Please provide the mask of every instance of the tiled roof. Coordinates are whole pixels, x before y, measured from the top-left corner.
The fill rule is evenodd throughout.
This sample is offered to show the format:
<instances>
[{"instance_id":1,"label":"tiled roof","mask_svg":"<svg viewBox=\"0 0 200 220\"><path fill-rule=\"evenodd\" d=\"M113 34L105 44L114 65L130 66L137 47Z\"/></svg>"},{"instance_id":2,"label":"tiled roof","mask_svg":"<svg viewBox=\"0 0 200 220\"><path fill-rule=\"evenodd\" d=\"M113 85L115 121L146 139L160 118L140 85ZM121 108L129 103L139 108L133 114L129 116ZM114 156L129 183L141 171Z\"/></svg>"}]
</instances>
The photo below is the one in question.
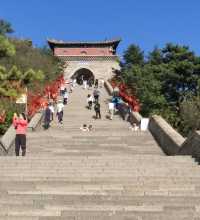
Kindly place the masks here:
<instances>
[{"instance_id":1,"label":"tiled roof","mask_svg":"<svg viewBox=\"0 0 200 220\"><path fill-rule=\"evenodd\" d=\"M52 50L55 46L63 45L61 46L78 46L76 47L85 45L92 46L98 46L103 45L101 46L105 45L112 46L116 49L116 48L120 42L122 40L119 38L116 39L108 40L92 42L90 41L66 41L51 39L47 39L47 41Z\"/></svg>"}]
</instances>

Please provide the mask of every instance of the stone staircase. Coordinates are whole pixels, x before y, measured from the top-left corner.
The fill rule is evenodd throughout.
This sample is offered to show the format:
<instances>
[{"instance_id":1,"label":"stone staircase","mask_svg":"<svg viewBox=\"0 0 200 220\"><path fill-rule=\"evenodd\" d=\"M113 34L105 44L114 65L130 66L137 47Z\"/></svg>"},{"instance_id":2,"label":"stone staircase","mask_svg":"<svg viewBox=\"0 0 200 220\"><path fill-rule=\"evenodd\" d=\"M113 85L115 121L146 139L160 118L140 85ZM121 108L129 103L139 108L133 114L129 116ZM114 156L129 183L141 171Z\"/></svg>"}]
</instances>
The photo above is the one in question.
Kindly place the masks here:
<instances>
[{"instance_id":1,"label":"stone staircase","mask_svg":"<svg viewBox=\"0 0 200 220\"><path fill-rule=\"evenodd\" d=\"M112 121L106 118L107 112L107 104L109 97L104 89L101 90L101 102L102 120L93 119L94 111L86 109L86 95L90 92L77 87L70 97L69 104L65 107L64 122L61 126L55 119L50 129L45 132L42 128L37 131L28 133L27 156L17 158L12 156L0 157L0 220L108 220L183 220L200 220L200 176L199 167L190 156L165 156L149 132L139 132L130 131L129 124L116 115ZM85 123L93 125L95 131L87 132L80 131L80 126Z\"/></svg>"}]
</instances>

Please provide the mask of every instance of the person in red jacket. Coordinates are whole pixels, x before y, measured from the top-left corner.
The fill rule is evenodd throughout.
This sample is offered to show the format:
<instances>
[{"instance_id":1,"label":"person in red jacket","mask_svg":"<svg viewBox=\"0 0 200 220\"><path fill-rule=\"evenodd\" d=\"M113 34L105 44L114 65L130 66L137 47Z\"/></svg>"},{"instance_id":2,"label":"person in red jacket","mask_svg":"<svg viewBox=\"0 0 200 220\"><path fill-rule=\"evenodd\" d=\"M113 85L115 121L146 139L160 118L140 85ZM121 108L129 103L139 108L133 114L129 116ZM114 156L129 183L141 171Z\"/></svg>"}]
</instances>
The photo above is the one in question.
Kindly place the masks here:
<instances>
[{"instance_id":1,"label":"person in red jacket","mask_svg":"<svg viewBox=\"0 0 200 220\"><path fill-rule=\"evenodd\" d=\"M16 131L15 144L15 152L16 156L19 156L20 149L21 147L22 152L22 156L25 156L26 152L26 132L28 123L26 117L24 113L20 114L18 118L16 112L13 117L13 125Z\"/></svg>"}]
</instances>

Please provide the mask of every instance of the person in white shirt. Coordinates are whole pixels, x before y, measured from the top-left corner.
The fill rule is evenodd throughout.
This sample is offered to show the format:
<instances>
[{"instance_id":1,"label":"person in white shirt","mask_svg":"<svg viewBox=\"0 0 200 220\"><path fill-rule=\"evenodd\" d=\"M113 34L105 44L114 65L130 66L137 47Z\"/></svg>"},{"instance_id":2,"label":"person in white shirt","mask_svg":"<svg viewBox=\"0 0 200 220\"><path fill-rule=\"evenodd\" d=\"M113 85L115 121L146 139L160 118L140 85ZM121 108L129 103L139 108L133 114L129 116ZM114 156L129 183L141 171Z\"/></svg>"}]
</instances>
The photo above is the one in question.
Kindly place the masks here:
<instances>
[{"instance_id":1,"label":"person in white shirt","mask_svg":"<svg viewBox=\"0 0 200 220\"><path fill-rule=\"evenodd\" d=\"M72 86L75 87L76 85L76 83L77 81L75 77L73 80Z\"/></svg>"},{"instance_id":2,"label":"person in white shirt","mask_svg":"<svg viewBox=\"0 0 200 220\"><path fill-rule=\"evenodd\" d=\"M83 83L83 88L86 89L87 89L87 80L84 80Z\"/></svg>"},{"instance_id":3,"label":"person in white shirt","mask_svg":"<svg viewBox=\"0 0 200 220\"><path fill-rule=\"evenodd\" d=\"M94 101L94 99L92 95L88 94L87 98L88 108L90 111L92 108L92 104Z\"/></svg>"},{"instance_id":4,"label":"person in white shirt","mask_svg":"<svg viewBox=\"0 0 200 220\"><path fill-rule=\"evenodd\" d=\"M52 103L49 103L49 108L51 111L51 121L53 121L54 111L55 113L54 107Z\"/></svg>"},{"instance_id":5,"label":"person in white shirt","mask_svg":"<svg viewBox=\"0 0 200 220\"><path fill-rule=\"evenodd\" d=\"M109 106L110 119L112 120L113 119L114 111L114 104L115 103L111 102L107 105L109 105L108 108Z\"/></svg>"},{"instance_id":6,"label":"person in white shirt","mask_svg":"<svg viewBox=\"0 0 200 220\"><path fill-rule=\"evenodd\" d=\"M104 80L102 78L100 81L100 88L103 88L104 84Z\"/></svg>"},{"instance_id":7,"label":"person in white shirt","mask_svg":"<svg viewBox=\"0 0 200 220\"><path fill-rule=\"evenodd\" d=\"M63 113L64 105L62 101L63 100L59 100L59 101L57 105L57 112L58 122L62 124L63 120Z\"/></svg>"}]
</instances>

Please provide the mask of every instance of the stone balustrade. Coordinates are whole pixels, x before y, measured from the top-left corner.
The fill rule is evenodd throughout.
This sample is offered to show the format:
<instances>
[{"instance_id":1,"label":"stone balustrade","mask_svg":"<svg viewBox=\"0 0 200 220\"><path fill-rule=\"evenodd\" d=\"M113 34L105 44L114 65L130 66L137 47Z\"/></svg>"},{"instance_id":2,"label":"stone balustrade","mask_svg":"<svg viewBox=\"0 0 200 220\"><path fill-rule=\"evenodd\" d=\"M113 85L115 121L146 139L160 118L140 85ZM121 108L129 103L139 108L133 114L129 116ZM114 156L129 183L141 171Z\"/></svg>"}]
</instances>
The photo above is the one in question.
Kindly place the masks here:
<instances>
[{"instance_id":1,"label":"stone balustrade","mask_svg":"<svg viewBox=\"0 0 200 220\"><path fill-rule=\"evenodd\" d=\"M154 137L164 152L168 155L191 155L196 158L200 159L200 131L196 131L191 134L188 138L185 138L180 134L168 123L160 116L156 115L153 115L150 119L149 125L149 129L151 133ZM130 118L130 122L133 123L140 124L142 117L138 112L131 112ZM105 87L110 95L113 93L113 89L109 82L105 80Z\"/></svg>"},{"instance_id":2,"label":"stone balustrade","mask_svg":"<svg viewBox=\"0 0 200 220\"><path fill-rule=\"evenodd\" d=\"M179 150L178 154L181 155L191 155L196 158L199 159L200 159L200 131L194 131L184 142L181 146L181 148Z\"/></svg>"},{"instance_id":3,"label":"stone balustrade","mask_svg":"<svg viewBox=\"0 0 200 220\"><path fill-rule=\"evenodd\" d=\"M185 140L185 138L184 138L174 129L160 116L156 115L155 115L150 118L149 127L149 129L152 134L160 146L167 155L175 155L178 153L181 146Z\"/></svg>"}]
</instances>

